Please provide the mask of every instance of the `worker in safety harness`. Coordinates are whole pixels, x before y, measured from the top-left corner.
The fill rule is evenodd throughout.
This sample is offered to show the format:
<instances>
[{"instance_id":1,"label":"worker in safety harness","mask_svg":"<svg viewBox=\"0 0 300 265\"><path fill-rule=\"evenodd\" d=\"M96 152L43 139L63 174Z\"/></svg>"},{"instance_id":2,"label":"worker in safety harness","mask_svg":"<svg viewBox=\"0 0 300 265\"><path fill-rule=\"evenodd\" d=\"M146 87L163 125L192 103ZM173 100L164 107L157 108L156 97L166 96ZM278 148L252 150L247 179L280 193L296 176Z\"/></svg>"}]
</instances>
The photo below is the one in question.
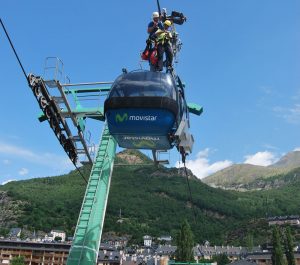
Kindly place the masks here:
<instances>
[{"instance_id":1,"label":"worker in safety harness","mask_svg":"<svg viewBox=\"0 0 300 265\"><path fill-rule=\"evenodd\" d=\"M158 12L153 12L152 17L152 21L148 24L148 28L147 31L149 34L149 38L151 38L155 32L159 29L163 30L164 27L163 26L162 22L160 20L160 16Z\"/></svg>"},{"instance_id":2,"label":"worker in safety harness","mask_svg":"<svg viewBox=\"0 0 300 265\"><path fill-rule=\"evenodd\" d=\"M156 71L157 61L157 47L155 43L155 32L159 29L163 30L164 28L163 24L160 19L160 16L158 12L153 12L152 15L152 20L148 25L147 32L149 36L146 42L146 47L141 55L142 59L144 60L148 60L149 62L150 67L150 71Z\"/></svg>"},{"instance_id":3,"label":"worker in safety harness","mask_svg":"<svg viewBox=\"0 0 300 265\"><path fill-rule=\"evenodd\" d=\"M157 55L158 59L156 71L163 71L163 64L164 66L163 58L164 52L166 55L166 65L167 69L171 69L172 67L173 57L173 53L171 43L172 35L170 31L168 30L172 23L168 20L166 20L163 25L164 25L164 29L163 30L159 29L155 32L155 39L157 46Z\"/></svg>"}]
</instances>

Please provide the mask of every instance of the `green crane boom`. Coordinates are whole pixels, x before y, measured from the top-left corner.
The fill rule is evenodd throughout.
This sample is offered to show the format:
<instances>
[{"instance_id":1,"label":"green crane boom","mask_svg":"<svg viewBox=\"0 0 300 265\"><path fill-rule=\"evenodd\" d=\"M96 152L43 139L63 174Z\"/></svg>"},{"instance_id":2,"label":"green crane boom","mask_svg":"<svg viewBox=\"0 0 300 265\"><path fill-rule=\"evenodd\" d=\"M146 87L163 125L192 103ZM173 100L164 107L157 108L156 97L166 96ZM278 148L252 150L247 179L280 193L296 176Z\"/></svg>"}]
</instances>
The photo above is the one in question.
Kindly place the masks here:
<instances>
[{"instance_id":1,"label":"green crane boom","mask_svg":"<svg viewBox=\"0 0 300 265\"><path fill-rule=\"evenodd\" d=\"M105 215L108 196L109 193L110 183L117 144L113 137L109 133L107 125L105 125L99 147L91 172L88 184L84 198L78 221L74 236L73 242L66 265L95 265L97 261L101 238Z\"/></svg>"}]
</instances>

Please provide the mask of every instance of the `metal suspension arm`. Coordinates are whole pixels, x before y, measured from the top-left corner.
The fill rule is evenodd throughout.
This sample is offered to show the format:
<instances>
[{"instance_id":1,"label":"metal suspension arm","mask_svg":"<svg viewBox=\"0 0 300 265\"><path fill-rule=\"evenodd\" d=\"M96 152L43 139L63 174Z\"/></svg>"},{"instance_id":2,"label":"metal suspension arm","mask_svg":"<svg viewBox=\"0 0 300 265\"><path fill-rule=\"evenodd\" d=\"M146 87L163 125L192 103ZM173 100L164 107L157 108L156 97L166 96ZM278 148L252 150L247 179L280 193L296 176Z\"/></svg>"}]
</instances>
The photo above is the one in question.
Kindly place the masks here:
<instances>
[{"instance_id":1,"label":"metal suspension arm","mask_svg":"<svg viewBox=\"0 0 300 265\"><path fill-rule=\"evenodd\" d=\"M98 151L91 172L89 180L83 202L74 236L73 242L66 265L93 265L97 264L97 261L105 215L107 202L109 191L114 159L117 145L114 139L109 133L107 125L105 125Z\"/></svg>"}]
</instances>

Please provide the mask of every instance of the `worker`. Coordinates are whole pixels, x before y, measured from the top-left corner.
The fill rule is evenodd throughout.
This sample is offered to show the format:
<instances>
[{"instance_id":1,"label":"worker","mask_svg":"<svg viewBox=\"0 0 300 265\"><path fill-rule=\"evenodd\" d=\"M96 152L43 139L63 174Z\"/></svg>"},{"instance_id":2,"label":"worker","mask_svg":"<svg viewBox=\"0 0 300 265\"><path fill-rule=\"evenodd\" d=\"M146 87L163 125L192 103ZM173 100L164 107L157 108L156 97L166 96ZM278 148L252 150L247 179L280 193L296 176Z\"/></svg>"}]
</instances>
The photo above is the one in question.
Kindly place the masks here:
<instances>
[{"instance_id":1,"label":"worker","mask_svg":"<svg viewBox=\"0 0 300 265\"><path fill-rule=\"evenodd\" d=\"M147 31L149 34L149 38L151 38L155 32L159 29L163 30L164 27L163 26L162 22L160 20L160 16L158 12L153 12L152 17L152 21L148 24L148 28Z\"/></svg>"},{"instance_id":2,"label":"worker","mask_svg":"<svg viewBox=\"0 0 300 265\"><path fill-rule=\"evenodd\" d=\"M157 45L157 54L158 60L157 67L157 71L163 71L163 64L164 66L163 59L164 52L166 55L166 66L168 69L172 68L173 57L173 53L171 43L172 35L169 29L172 23L168 20L166 20L163 25L164 29L163 30L159 29L155 32L155 36Z\"/></svg>"},{"instance_id":3,"label":"worker","mask_svg":"<svg viewBox=\"0 0 300 265\"><path fill-rule=\"evenodd\" d=\"M143 52L142 54L142 58L143 60L148 59L150 67L150 71L156 71L157 65L157 58L156 54L157 54L155 42L155 33L158 29L163 30L163 24L160 19L160 14L157 12L153 12L152 15L152 20L148 25L147 31L149 35L149 36L146 42L146 47Z\"/></svg>"}]
</instances>

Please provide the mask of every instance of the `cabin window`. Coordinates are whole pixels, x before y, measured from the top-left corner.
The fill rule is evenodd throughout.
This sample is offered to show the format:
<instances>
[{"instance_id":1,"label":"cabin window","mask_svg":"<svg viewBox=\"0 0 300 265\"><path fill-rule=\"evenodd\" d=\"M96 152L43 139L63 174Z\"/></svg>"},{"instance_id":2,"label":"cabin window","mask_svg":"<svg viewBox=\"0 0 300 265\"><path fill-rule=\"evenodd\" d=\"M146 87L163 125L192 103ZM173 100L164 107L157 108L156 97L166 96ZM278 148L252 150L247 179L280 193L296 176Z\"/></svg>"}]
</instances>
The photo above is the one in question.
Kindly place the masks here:
<instances>
[{"instance_id":1,"label":"cabin window","mask_svg":"<svg viewBox=\"0 0 300 265\"><path fill-rule=\"evenodd\" d=\"M167 97L176 100L176 91L177 87L173 78L170 74L158 72L152 72L147 71L143 72L134 72L122 75L118 77L112 86L110 97Z\"/></svg>"}]
</instances>

